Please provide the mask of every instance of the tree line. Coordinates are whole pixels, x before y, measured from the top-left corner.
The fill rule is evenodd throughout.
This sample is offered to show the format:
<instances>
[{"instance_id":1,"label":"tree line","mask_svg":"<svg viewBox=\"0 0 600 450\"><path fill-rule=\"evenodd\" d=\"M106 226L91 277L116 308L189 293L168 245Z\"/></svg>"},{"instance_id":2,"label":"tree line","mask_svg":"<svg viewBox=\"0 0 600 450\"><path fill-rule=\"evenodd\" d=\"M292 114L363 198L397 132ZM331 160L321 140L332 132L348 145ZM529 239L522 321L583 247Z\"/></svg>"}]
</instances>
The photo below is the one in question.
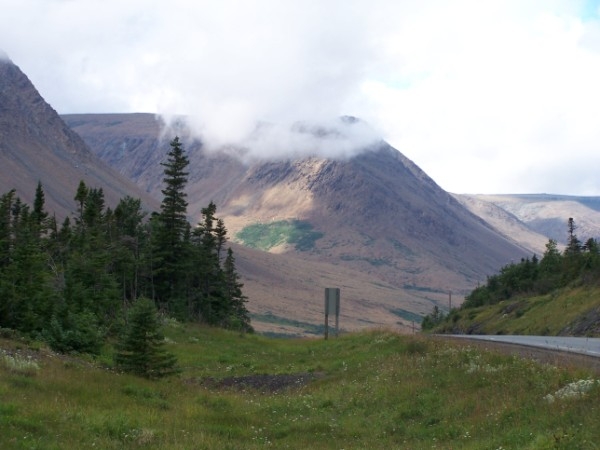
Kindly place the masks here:
<instances>
[{"instance_id":1,"label":"tree line","mask_svg":"<svg viewBox=\"0 0 600 450\"><path fill-rule=\"evenodd\" d=\"M550 239L546 245L545 252L540 260L535 254L530 258L523 258L517 263L511 263L502 267L497 274L487 277L486 283L477 287L465 297L461 309L473 308L486 305L492 305L517 296L536 296L546 294L556 289L566 287L577 281L584 283L597 283L600 279L600 247L596 239L590 238L583 242L578 239L576 232L576 225L573 218L569 218L567 222L567 244L563 251L560 251L556 240ZM443 321L446 317L436 306L432 313L424 317L422 324L422 329L430 329Z\"/></svg>"},{"instance_id":2,"label":"tree line","mask_svg":"<svg viewBox=\"0 0 600 450\"><path fill-rule=\"evenodd\" d=\"M156 311L183 321L191 321L243 331L252 331L248 312L232 249L227 246L227 230L222 220L216 217L216 205L212 202L201 210L200 222L194 226L188 222L186 192L188 158L179 139L174 138L164 163L163 196L160 211L147 215L138 199L127 196L121 199L114 209L106 206L102 188L90 187L81 180L74 197L76 212L60 224L46 211L43 186L38 182L33 205L26 205L13 190L0 196L0 327L14 329L45 340L56 350L98 353L106 338L117 334L127 323L130 311L136 304L153 305Z\"/></svg>"}]
</instances>

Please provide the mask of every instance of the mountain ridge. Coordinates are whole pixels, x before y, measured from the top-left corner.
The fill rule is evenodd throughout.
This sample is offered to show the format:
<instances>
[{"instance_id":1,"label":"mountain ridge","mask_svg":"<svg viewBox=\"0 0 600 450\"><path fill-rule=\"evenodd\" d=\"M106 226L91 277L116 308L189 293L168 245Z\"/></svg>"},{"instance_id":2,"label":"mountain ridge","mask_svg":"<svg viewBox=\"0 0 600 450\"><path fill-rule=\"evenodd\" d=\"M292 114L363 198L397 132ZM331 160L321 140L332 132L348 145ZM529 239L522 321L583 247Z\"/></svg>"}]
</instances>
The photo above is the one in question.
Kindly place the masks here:
<instances>
[{"instance_id":1,"label":"mountain ridge","mask_svg":"<svg viewBox=\"0 0 600 450\"><path fill-rule=\"evenodd\" d=\"M157 202L124 177L118 175L107 165L91 152L81 137L71 130L53 108L44 100L24 73L9 60L0 60L0 151L3 163L0 168L0 191L3 193L15 188L18 196L28 203L32 202L38 180L43 184L48 209L57 214L58 218L63 219L76 207L73 198L80 180L84 180L90 187L102 187L108 204L116 204L120 198L126 195L139 196L147 207L156 206Z\"/></svg>"},{"instance_id":2,"label":"mountain ridge","mask_svg":"<svg viewBox=\"0 0 600 450\"><path fill-rule=\"evenodd\" d=\"M191 217L196 216L202 206L212 200L217 202L221 216L234 236L246 226L282 220L304 219L325 235L311 252L299 252L297 257L330 261L370 273L377 273L382 279L400 288L407 286L443 291L453 290L463 292L503 264L527 254L527 250L501 236L480 218L467 210L451 195L445 192L415 164L395 149L382 142L351 158L329 159L316 156L244 163L227 153L204 152L200 142L191 140L185 144L190 160L188 187ZM64 115L64 119L85 139L96 154L142 184L142 188L152 192L157 187L158 171L155 166L153 175L143 179L133 169L131 161L137 158L152 160L158 136L162 135L160 122L154 116L145 115L146 125L136 129L143 116L111 115ZM125 132L129 127L139 144L134 150ZM154 135L136 136L140 129L148 130L154 126ZM460 268L453 268L457 260ZM294 252L287 247L284 252Z\"/></svg>"},{"instance_id":3,"label":"mountain ridge","mask_svg":"<svg viewBox=\"0 0 600 450\"><path fill-rule=\"evenodd\" d=\"M174 132L181 137L190 161L188 184L189 216L193 225L198 220L201 208L214 200L218 207L217 216L224 219L233 241L241 242L237 234L249 225L264 227L278 221L311 225L318 238L300 250L287 241L270 254L233 243L252 314L280 318L279 325L254 324L258 330L302 332L301 327L290 327L283 322L289 319L313 324L321 322L324 287L342 287L344 305L341 326L349 329L385 325L409 329L411 322L431 310L433 304L445 304L449 293L454 294L456 303L482 277L527 251L506 239L462 206L401 153L382 142L351 158L331 159L316 157L243 162L235 157L236 149L208 153L180 120L171 130L152 114L57 115L18 67L4 61L0 67L0 126L3 160L1 189L7 191L14 187L25 202L31 203L38 178L43 182L49 212L65 217L75 208L73 198L80 179L93 187L102 187L110 206L126 195L141 198L151 211L158 209L163 169L161 165Z\"/></svg>"}]
</instances>

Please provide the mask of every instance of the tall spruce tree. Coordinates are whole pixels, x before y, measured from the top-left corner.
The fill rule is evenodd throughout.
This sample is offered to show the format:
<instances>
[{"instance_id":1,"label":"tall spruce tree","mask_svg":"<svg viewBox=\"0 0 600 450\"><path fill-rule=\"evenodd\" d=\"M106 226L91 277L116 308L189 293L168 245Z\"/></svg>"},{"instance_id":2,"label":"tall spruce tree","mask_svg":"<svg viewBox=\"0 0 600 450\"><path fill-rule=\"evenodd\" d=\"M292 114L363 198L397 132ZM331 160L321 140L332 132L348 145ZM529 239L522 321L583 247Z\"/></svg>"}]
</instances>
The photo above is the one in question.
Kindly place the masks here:
<instances>
[{"instance_id":1,"label":"tall spruce tree","mask_svg":"<svg viewBox=\"0 0 600 450\"><path fill-rule=\"evenodd\" d=\"M223 271L225 282L225 286L226 294L229 305L229 316L226 325L229 328L235 329L246 332L252 332L253 328L250 324L250 317L245 305L247 301L247 297L243 295L242 291L243 283L239 282L239 277L235 265L235 259L233 254L233 250L229 247L227 250L227 255L223 264Z\"/></svg>"},{"instance_id":2,"label":"tall spruce tree","mask_svg":"<svg viewBox=\"0 0 600 450\"><path fill-rule=\"evenodd\" d=\"M198 318L205 322L213 325L222 326L228 317L228 304L217 249L217 238L215 234L215 221L216 205L211 201L208 206L201 210L202 219L192 233L192 242L194 247L195 269L194 279L196 293L195 294Z\"/></svg>"},{"instance_id":3,"label":"tall spruce tree","mask_svg":"<svg viewBox=\"0 0 600 450\"><path fill-rule=\"evenodd\" d=\"M40 233L44 233L45 229L44 223L48 217L48 213L44 210L45 204L45 196L44 191L42 185L40 181L38 183L35 194L32 217L37 225Z\"/></svg>"},{"instance_id":4,"label":"tall spruce tree","mask_svg":"<svg viewBox=\"0 0 600 450\"><path fill-rule=\"evenodd\" d=\"M141 278L143 271L143 261L142 248L147 236L143 221L145 214L141 206L141 200L128 197L121 199L114 212L111 236L111 246L113 250L113 266L116 276L119 280L124 304L132 301L142 294L141 285Z\"/></svg>"},{"instance_id":5,"label":"tall spruce tree","mask_svg":"<svg viewBox=\"0 0 600 450\"><path fill-rule=\"evenodd\" d=\"M185 191L188 173L186 169L190 163L177 136L170 143L171 148L167 155L167 161L161 164L164 168L164 176L163 181L165 186L162 191L163 197L160 212L157 217L158 225L154 238L156 263L154 280L157 299L160 306L168 308L171 313L177 315L185 308L185 290L184 281L186 277L184 272L186 247L188 243L185 238L189 235L189 224L187 220L187 195Z\"/></svg>"}]
</instances>

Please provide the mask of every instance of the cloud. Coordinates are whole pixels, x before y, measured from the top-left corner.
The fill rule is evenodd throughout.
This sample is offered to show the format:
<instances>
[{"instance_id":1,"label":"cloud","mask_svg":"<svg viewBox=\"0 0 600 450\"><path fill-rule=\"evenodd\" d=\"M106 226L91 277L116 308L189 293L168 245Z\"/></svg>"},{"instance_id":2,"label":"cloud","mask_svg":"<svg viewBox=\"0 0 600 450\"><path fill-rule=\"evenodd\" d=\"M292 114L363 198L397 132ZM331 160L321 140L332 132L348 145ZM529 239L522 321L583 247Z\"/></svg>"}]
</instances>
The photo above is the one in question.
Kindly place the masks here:
<instances>
[{"instance_id":1,"label":"cloud","mask_svg":"<svg viewBox=\"0 0 600 450\"><path fill-rule=\"evenodd\" d=\"M214 147L242 142L252 155L308 154L317 151L330 155L347 155L373 137L373 130L342 126L341 135L349 137L314 141L314 134L299 132L298 123L340 127L336 119L345 114L360 117L437 181L443 188L455 192L524 192L534 189L546 192L600 194L600 187L585 166L596 158L600 115L600 30L597 3L577 0L429 1L373 0L263 0L241 1L127 0L3 0L0 21L0 46L27 74L49 103L61 113L90 112L154 112L168 116L186 114L199 134ZM569 168L560 177L560 167Z\"/></svg>"}]
</instances>

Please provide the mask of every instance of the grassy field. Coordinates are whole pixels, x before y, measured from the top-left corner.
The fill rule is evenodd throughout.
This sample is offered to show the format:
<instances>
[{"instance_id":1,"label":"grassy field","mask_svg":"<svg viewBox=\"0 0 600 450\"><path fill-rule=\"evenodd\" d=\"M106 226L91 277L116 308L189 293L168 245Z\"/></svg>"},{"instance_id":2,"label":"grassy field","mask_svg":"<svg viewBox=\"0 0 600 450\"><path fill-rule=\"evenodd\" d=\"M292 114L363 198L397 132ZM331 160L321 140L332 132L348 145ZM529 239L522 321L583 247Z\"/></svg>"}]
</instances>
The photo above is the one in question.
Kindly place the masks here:
<instances>
[{"instance_id":1,"label":"grassy field","mask_svg":"<svg viewBox=\"0 0 600 450\"><path fill-rule=\"evenodd\" d=\"M156 382L112 372L110 368L111 355L108 350L96 361L53 354L39 344L0 338L0 449L113 449L132 448L211 449L595 449L600 445L599 409L600 387L593 374L577 368L560 368L422 336L404 336L385 331L360 332L325 341L321 339L275 339L170 323L165 329L170 350L177 354L183 372L177 376ZM268 384L256 387L223 387L251 376L253 381L268 380ZM284 380L297 379L291 386L281 389Z\"/></svg>"}]
</instances>

